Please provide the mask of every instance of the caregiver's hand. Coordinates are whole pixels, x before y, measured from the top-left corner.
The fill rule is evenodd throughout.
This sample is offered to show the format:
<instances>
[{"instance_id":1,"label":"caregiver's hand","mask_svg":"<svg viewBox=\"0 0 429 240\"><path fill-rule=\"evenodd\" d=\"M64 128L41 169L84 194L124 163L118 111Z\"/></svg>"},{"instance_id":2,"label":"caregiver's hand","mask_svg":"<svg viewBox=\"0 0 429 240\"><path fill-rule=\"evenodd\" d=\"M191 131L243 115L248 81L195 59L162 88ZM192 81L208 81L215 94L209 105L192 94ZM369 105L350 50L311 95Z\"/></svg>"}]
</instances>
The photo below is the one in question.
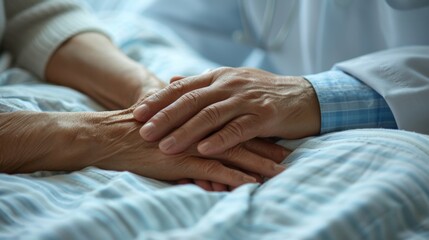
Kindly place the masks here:
<instances>
[{"instance_id":1,"label":"caregiver's hand","mask_svg":"<svg viewBox=\"0 0 429 240\"><path fill-rule=\"evenodd\" d=\"M198 150L201 154L208 155L221 153L237 144L256 137L269 137L273 136L291 139L295 139L318 134L320 130L320 111L317 97L310 83L302 77L290 77L275 75L261 70L245 68L221 68L199 76L184 78L174 78L169 86L144 100L134 112L135 119L147 123L140 129L140 134L145 140L152 141L162 140L159 145L160 149L166 154L175 154L183 151L193 144L198 142Z\"/></svg>"}]
</instances>

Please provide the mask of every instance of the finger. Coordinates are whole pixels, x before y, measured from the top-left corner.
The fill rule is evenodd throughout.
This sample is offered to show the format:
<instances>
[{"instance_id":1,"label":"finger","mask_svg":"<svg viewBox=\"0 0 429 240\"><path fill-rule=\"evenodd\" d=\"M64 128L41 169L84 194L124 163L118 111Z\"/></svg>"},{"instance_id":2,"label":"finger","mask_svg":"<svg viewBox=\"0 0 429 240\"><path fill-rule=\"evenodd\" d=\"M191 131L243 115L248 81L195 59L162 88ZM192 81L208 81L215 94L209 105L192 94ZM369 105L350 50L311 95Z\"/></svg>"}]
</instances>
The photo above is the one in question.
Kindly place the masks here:
<instances>
[{"instance_id":1,"label":"finger","mask_svg":"<svg viewBox=\"0 0 429 240\"><path fill-rule=\"evenodd\" d=\"M265 139L255 138L244 143L244 147L250 151L258 155L272 160L277 163L281 163L291 152L291 151L281 146L266 140Z\"/></svg>"},{"instance_id":2,"label":"finger","mask_svg":"<svg viewBox=\"0 0 429 240\"><path fill-rule=\"evenodd\" d=\"M203 159L197 158L189 158L184 164L180 165L183 169L176 169L184 175L189 178L195 179L206 180L223 184L230 186L240 186L247 183L255 183L256 179L240 171L226 167L218 161L214 160Z\"/></svg>"},{"instance_id":3,"label":"finger","mask_svg":"<svg viewBox=\"0 0 429 240\"><path fill-rule=\"evenodd\" d=\"M215 133L209 137L205 139L198 144L198 150L201 154L206 155L212 155L219 154L236 145L256 137L259 135L259 127L261 124L257 116L253 115L244 115L230 122L224 127L219 131Z\"/></svg>"},{"instance_id":4,"label":"finger","mask_svg":"<svg viewBox=\"0 0 429 240\"><path fill-rule=\"evenodd\" d=\"M215 191L220 192L224 191L228 191L228 187L227 185L214 182L211 182L211 186L214 192Z\"/></svg>"},{"instance_id":5,"label":"finger","mask_svg":"<svg viewBox=\"0 0 429 240\"><path fill-rule=\"evenodd\" d=\"M202 188L207 191L212 191L214 190L210 182L206 180L194 180L194 183L198 186Z\"/></svg>"},{"instance_id":6,"label":"finger","mask_svg":"<svg viewBox=\"0 0 429 240\"><path fill-rule=\"evenodd\" d=\"M156 141L167 135L174 129L182 125L205 107L215 102L221 101L225 98L227 98L227 93L222 91L219 93L216 89L208 88L201 88L185 94L176 101L160 111L147 122L141 129L140 133L143 138L148 141ZM174 141L169 140L170 146L174 145Z\"/></svg>"},{"instance_id":7,"label":"finger","mask_svg":"<svg viewBox=\"0 0 429 240\"><path fill-rule=\"evenodd\" d=\"M176 81L159 91L145 99L143 101L141 105L135 109L133 113L136 120L143 122L147 121L159 111L169 105L180 97L186 93L199 88L205 87L210 85L212 80L212 74L208 73L202 75L190 77L185 78L180 81Z\"/></svg>"},{"instance_id":8,"label":"finger","mask_svg":"<svg viewBox=\"0 0 429 240\"><path fill-rule=\"evenodd\" d=\"M258 183L263 183L263 179L264 180L262 176L258 174L249 172L246 172L247 174L253 177L257 180Z\"/></svg>"},{"instance_id":9,"label":"finger","mask_svg":"<svg viewBox=\"0 0 429 240\"><path fill-rule=\"evenodd\" d=\"M238 108L234 100L230 99L209 105L196 114L192 114L193 117L160 142L159 146L160 150L166 154L177 154L189 148L193 144L201 140L212 132L217 130L236 117L242 114L242 108ZM184 107L178 106L173 108L179 109Z\"/></svg>"},{"instance_id":10,"label":"finger","mask_svg":"<svg viewBox=\"0 0 429 240\"><path fill-rule=\"evenodd\" d=\"M177 181L177 184L182 185L188 184L192 183L192 180L188 179L181 179Z\"/></svg>"},{"instance_id":11,"label":"finger","mask_svg":"<svg viewBox=\"0 0 429 240\"><path fill-rule=\"evenodd\" d=\"M259 174L251 172L236 168L237 167L227 165L228 167L244 172L244 173L249 175L250 176L254 177L258 183L263 183L263 181L264 177Z\"/></svg>"},{"instance_id":12,"label":"finger","mask_svg":"<svg viewBox=\"0 0 429 240\"><path fill-rule=\"evenodd\" d=\"M170 80L170 84L176 81L181 80L187 77L183 76L173 76Z\"/></svg>"},{"instance_id":13,"label":"finger","mask_svg":"<svg viewBox=\"0 0 429 240\"><path fill-rule=\"evenodd\" d=\"M243 171L247 174L255 178L258 184L259 183L261 184L264 183L264 179L261 175L254 173L245 171ZM231 186L228 186L228 191L233 191L237 188L240 186L233 187Z\"/></svg>"},{"instance_id":14,"label":"finger","mask_svg":"<svg viewBox=\"0 0 429 240\"><path fill-rule=\"evenodd\" d=\"M220 161L237 168L250 172L254 173L259 174L266 177L273 177L285 170L285 167L282 165L280 165L269 159L260 156L244 148L244 146L239 145L235 147L228 150L223 154L219 156L221 160Z\"/></svg>"}]
</instances>

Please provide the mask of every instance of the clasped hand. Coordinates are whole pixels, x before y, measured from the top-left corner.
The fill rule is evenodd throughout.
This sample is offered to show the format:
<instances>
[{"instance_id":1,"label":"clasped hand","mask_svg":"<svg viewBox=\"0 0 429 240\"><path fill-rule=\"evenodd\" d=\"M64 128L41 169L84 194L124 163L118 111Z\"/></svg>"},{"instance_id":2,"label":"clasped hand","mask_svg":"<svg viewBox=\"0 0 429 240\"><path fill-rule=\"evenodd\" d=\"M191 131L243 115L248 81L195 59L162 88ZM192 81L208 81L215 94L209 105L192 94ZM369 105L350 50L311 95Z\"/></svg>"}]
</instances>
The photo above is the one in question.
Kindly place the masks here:
<instances>
[{"instance_id":1,"label":"clasped hand","mask_svg":"<svg viewBox=\"0 0 429 240\"><path fill-rule=\"evenodd\" d=\"M318 134L320 129L320 111L316 95L310 83L302 77L286 77L255 69L243 68L221 68L204 74L187 78L179 77L173 78L170 85L142 101L141 105L135 109L134 116L138 121L146 122L140 130L140 135L147 141L160 141L159 147L165 154L177 154L189 148L192 144L197 144L199 153L206 155L220 154L241 143L257 137L277 137L295 139Z\"/></svg>"},{"instance_id":2,"label":"clasped hand","mask_svg":"<svg viewBox=\"0 0 429 240\"><path fill-rule=\"evenodd\" d=\"M228 186L234 188L246 183L255 183L261 180L261 176L272 177L282 172L285 168L279 164L289 152L282 147L260 139L254 139L237 145L222 153L209 156L203 156L197 152L196 147L192 146L182 153L168 155L161 152L156 143L150 143L141 139L138 131L141 126L133 117L131 113L132 108L128 110L98 113L100 120L91 120L91 122L99 122L97 128L104 134L100 138L101 148L105 150L102 155L93 165L105 169L130 171L140 175L162 180L185 182L190 179L205 189L221 191L226 190Z\"/></svg>"}]
</instances>

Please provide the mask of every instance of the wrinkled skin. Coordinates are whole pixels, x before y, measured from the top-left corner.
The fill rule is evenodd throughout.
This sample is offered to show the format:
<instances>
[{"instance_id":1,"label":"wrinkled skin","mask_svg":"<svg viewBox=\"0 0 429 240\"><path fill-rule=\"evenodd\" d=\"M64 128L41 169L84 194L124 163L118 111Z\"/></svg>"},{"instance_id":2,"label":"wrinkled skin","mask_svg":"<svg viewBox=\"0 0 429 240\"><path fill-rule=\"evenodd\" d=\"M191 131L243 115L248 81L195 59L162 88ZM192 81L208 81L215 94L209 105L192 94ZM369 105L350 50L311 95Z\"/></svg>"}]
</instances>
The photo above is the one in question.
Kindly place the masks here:
<instances>
[{"instance_id":1,"label":"wrinkled skin","mask_svg":"<svg viewBox=\"0 0 429 240\"><path fill-rule=\"evenodd\" d=\"M45 113L23 112L0 114L0 132L1 140L0 149L2 153L0 161L0 168L2 172L16 173L31 172L41 170L78 170L88 166L96 166L104 169L124 171L129 171L144 176L161 180L176 181L187 179L195 179L197 183L210 181L218 189L225 190L229 187L236 187L246 183L256 182L260 178L256 178L237 169L242 169L268 177L272 177L283 171L284 167L279 166L274 162L280 162L285 156L285 150L281 147L265 142L260 143L255 140L239 145L227 152L209 157L204 157L193 148L179 154L167 155L160 151L156 142L148 142L139 137L139 130L142 125L133 118L132 109L128 110L91 113ZM4 138L5 134L10 134L17 136L11 141ZM270 159L257 155L263 150ZM262 144L266 144L262 149L257 149ZM14 158L14 162L7 161Z\"/></svg>"},{"instance_id":2,"label":"wrinkled skin","mask_svg":"<svg viewBox=\"0 0 429 240\"><path fill-rule=\"evenodd\" d=\"M170 85L144 100L134 112L135 119L146 123L140 131L141 136L148 141L161 141L159 147L164 153L171 154L179 153L187 149L197 142L199 152L205 155L218 154L241 143L257 137L277 137L295 139L319 134L320 128L320 110L316 94L310 83L302 77L288 77L276 75L262 70L245 68L221 68L205 74L186 78L180 77L173 78Z\"/></svg>"}]
</instances>

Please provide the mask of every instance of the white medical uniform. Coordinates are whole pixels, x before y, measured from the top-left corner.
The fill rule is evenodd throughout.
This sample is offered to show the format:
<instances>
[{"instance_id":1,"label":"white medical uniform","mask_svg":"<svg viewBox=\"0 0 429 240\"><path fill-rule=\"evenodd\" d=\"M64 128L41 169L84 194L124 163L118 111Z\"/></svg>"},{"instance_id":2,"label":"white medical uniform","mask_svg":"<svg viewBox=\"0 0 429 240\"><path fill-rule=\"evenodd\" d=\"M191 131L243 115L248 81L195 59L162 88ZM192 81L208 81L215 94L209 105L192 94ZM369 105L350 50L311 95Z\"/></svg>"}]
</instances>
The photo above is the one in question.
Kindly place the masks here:
<instances>
[{"instance_id":1,"label":"white medical uniform","mask_svg":"<svg viewBox=\"0 0 429 240\"><path fill-rule=\"evenodd\" d=\"M251 0L245 1L221 0L212 1L194 0L156 0L146 13L171 26L184 40L206 57L223 65L236 66L251 66L286 75L305 75L328 71L334 64L339 69L353 76L371 87L384 97L393 113L399 128L429 134L429 0L291 0L277 0L273 11L266 11L270 0L262 1ZM287 25L287 36L278 48L269 45L282 32ZM237 41L237 35L247 28L249 33ZM246 18L242 19L244 10Z\"/></svg>"}]
</instances>

